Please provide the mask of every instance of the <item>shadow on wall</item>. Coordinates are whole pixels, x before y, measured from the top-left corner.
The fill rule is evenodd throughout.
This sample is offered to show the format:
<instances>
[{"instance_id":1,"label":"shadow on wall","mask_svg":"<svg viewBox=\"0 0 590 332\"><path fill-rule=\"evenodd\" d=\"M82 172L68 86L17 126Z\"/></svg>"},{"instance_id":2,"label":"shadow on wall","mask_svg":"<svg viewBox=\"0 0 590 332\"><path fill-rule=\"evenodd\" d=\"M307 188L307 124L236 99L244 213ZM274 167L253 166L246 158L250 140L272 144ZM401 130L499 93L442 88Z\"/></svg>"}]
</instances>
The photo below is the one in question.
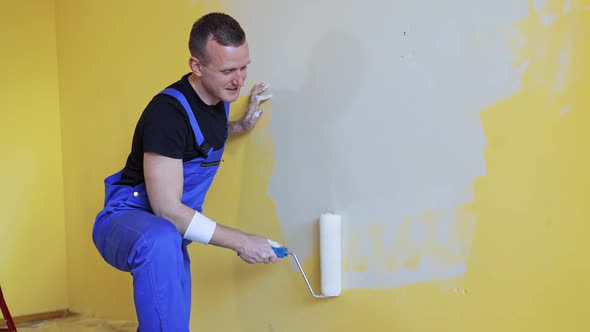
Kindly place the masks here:
<instances>
[{"instance_id":1,"label":"shadow on wall","mask_svg":"<svg viewBox=\"0 0 590 332\"><path fill-rule=\"evenodd\" d=\"M323 35L311 52L308 69L303 86L297 91L288 91L273 89L273 119L271 128L275 149L275 168L269 188L269 193L275 202L282 230L289 245L302 257L309 257L312 253L313 244L317 243L317 228L315 224L319 215L329 210L342 209L335 200L339 196L338 191L346 181L341 172L333 172L335 166L347 170L351 165L344 165L351 155L358 154L358 158L362 159L362 151L347 151L348 142L358 139L354 129L341 125L343 119L350 117L350 112L362 112L362 109L354 109L352 105L361 103L357 90L366 83L367 55L363 43L348 32L334 31ZM346 156L339 155L345 150ZM355 172L352 168L348 172Z\"/></svg>"}]
</instances>

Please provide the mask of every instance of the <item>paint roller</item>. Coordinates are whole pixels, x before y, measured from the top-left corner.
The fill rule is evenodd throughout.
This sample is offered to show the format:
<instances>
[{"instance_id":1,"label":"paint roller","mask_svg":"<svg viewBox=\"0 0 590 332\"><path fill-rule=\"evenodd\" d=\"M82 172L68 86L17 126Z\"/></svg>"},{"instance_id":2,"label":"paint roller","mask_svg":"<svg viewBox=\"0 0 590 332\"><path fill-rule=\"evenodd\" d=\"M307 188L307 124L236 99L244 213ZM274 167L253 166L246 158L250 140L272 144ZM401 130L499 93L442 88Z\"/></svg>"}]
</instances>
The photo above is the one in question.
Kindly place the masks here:
<instances>
[{"instance_id":1,"label":"paint roller","mask_svg":"<svg viewBox=\"0 0 590 332\"><path fill-rule=\"evenodd\" d=\"M289 254L293 257L312 295L316 298L329 298L339 296L341 292L341 237L340 230L341 219L339 215L330 213L320 215L319 227L320 241L320 262L321 284L322 294L318 295L314 291L302 267L296 254L290 251L285 247L271 240L269 242L278 258L286 258Z\"/></svg>"}]
</instances>

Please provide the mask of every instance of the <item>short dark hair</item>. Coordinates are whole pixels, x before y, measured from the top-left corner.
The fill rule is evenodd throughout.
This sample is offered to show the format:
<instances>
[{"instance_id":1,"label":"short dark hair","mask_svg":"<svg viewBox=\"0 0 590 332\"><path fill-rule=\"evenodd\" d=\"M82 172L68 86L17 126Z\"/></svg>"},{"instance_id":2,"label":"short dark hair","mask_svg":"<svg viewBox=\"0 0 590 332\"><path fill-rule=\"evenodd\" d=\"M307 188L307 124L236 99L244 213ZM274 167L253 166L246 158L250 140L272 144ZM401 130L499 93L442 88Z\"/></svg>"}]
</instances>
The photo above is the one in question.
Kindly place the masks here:
<instances>
[{"instance_id":1,"label":"short dark hair","mask_svg":"<svg viewBox=\"0 0 590 332\"><path fill-rule=\"evenodd\" d=\"M210 13L203 16L194 23L191 30L189 41L189 47L191 55L198 58L206 66L208 59L206 52L207 42L212 39L224 46L240 46L244 43L246 38L245 33L238 22L229 15L222 13Z\"/></svg>"}]
</instances>

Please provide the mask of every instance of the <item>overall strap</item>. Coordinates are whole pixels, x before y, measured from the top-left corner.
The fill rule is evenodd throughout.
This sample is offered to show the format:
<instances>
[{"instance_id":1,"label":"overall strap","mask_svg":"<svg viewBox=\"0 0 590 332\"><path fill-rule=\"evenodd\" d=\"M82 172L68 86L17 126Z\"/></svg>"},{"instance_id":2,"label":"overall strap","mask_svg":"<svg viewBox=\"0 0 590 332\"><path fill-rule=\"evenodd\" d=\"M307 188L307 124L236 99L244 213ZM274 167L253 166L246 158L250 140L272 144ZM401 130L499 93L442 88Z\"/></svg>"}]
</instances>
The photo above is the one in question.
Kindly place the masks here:
<instances>
[{"instance_id":1,"label":"overall strap","mask_svg":"<svg viewBox=\"0 0 590 332\"><path fill-rule=\"evenodd\" d=\"M230 103L228 102L224 102L224 106L226 114L226 118L229 123L229 117Z\"/></svg>"},{"instance_id":2,"label":"overall strap","mask_svg":"<svg viewBox=\"0 0 590 332\"><path fill-rule=\"evenodd\" d=\"M194 133L197 146L200 148L205 158L207 157L210 149L211 148L209 144L205 142L205 140L200 128L188 101L184 95L179 91L175 89L171 88L167 88L160 92L162 93L171 96L179 101L183 107L189 118L190 123ZM226 114L228 111L228 107L226 107Z\"/></svg>"}]
</instances>

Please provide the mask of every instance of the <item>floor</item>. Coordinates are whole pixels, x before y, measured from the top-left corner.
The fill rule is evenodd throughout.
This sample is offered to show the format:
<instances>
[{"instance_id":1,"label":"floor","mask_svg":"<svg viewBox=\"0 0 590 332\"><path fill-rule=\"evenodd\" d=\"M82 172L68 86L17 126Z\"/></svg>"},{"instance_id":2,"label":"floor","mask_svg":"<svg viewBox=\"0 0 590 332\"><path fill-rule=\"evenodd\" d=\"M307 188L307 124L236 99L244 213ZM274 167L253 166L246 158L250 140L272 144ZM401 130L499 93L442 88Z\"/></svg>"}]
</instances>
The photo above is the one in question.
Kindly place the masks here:
<instances>
[{"instance_id":1,"label":"floor","mask_svg":"<svg viewBox=\"0 0 590 332\"><path fill-rule=\"evenodd\" d=\"M18 332L136 332L137 326L136 322L110 320L106 320L88 317L75 316L70 318L57 319L34 323L35 324L20 324L17 327Z\"/></svg>"}]
</instances>

